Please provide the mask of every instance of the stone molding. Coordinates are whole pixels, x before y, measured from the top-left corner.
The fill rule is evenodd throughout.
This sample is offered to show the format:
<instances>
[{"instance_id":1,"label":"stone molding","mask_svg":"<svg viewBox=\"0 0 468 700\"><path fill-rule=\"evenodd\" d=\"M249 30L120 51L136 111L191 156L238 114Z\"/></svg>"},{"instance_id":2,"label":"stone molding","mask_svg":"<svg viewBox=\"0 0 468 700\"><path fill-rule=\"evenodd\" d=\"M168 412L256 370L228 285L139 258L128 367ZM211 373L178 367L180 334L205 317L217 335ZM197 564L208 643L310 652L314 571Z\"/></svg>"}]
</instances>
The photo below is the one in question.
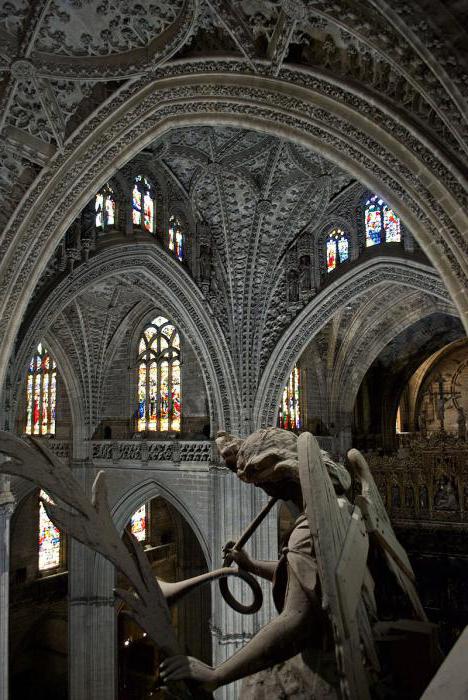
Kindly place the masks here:
<instances>
[{"instance_id":1,"label":"stone molding","mask_svg":"<svg viewBox=\"0 0 468 700\"><path fill-rule=\"evenodd\" d=\"M459 208L464 193L427 148L419 146L387 117L382 123L386 130L385 137L378 127L378 114L372 114L374 124L371 136L361 129L369 128L358 114L364 105L354 98L346 109L339 103L343 96L337 86L332 86L305 71L292 72L298 80L287 96L272 91L272 79L256 78L256 84L263 85L263 89L249 87L240 75L224 76L225 81L234 79L234 86L216 84L220 77L211 75L209 86L198 75L184 76L187 66L177 66L164 72L165 78L158 76L165 85L179 72L186 85L169 90L160 89L157 102L148 99L158 83L141 87L138 98L132 102L132 109L114 104L102 149L97 145L103 129L97 128L98 117L93 118L72 140L62 156L56 156L57 171L51 162L48 174L36 184L38 209L33 207L33 191L24 210L29 212L16 229L13 219L3 245L9 245L10 234L16 239L14 260L9 247L3 263L10 269L5 272L3 291L10 300L1 329L12 339L17 322L12 318L25 304L46 261L38 255L47 241L57 240L90 195L121 164L166 126L168 117L173 124L204 122L213 117L213 104L203 100L210 94L216 98L216 120L236 123L240 118L254 128L261 126L283 136L293 134L309 145L317 148L382 194L403 216L421 244L428 244L427 251L441 271L461 310L464 303L461 289L464 285L465 275L460 266L459 244L463 246L463 236L439 204L444 187L452 187ZM236 69L236 62L191 65L197 72ZM193 101L192 114L183 116L176 103L177 97ZM448 196L443 206L461 222L461 213ZM34 250L29 245L28 225L34 228L36 240ZM75 152L76 139L87 139L88 147ZM439 195L435 198L424 184L432 179ZM284 123L284 109L295 112L286 129ZM61 172L70 156L74 165L67 164L68 175L64 182ZM69 215L63 211L63 200L70 201ZM62 182L56 189L52 178ZM304 98L316 100L314 107ZM61 202L59 211L53 201ZM326 109L318 108L319 101ZM106 117L106 108L100 114Z\"/></svg>"},{"instance_id":2,"label":"stone molding","mask_svg":"<svg viewBox=\"0 0 468 700\"><path fill-rule=\"evenodd\" d=\"M281 393L293 366L309 342L326 324L334 314L354 299L389 281L426 292L445 302L449 301L448 294L435 271L424 264L388 258L375 258L363 262L326 287L320 295L312 300L291 324L274 348L260 380L254 406L254 419L256 427L276 424L277 407Z\"/></svg>"},{"instance_id":3,"label":"stone molding","mask_svg":"<svg viewBox=\"0 0 468 700\"><path fill-rule=\"evenodd\" d=\"M169 252L150 244L139 243L139 246L122 244L100 252L86 264L77 269L74 275L65 279L55 287L44 301L37 315L33 318L21 345L15 364L18 372L26 366L34 344L45 334L62 310L75 298L94 282L111 276L132 274L132 285L141 290L143 296L153 300L156 289L158 293L158 305L163 305L174 321L187 338L198 357L204 376L208 394L212 425L237 430L236 423L240 414L236 375L224 336L196 284Z\"/></svg>"}]
</instances>

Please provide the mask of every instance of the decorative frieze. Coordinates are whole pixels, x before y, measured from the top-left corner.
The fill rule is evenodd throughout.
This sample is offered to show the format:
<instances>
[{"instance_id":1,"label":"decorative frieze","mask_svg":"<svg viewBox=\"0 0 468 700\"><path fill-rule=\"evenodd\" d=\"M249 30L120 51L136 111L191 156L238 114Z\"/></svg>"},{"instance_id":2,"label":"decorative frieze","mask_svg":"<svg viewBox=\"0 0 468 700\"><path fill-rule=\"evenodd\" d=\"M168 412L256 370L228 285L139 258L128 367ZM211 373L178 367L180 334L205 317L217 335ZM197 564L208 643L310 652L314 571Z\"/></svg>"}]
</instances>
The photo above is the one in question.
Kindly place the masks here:
<instances>
[{"instance_id":1,"label":"decorative frieze","mask_svg":"<svg viewBox=\"0 0 468 700\"><path fill-rule=\"evenodd\" d=\"M201 462L211 464L213 455L213 443L209 441L182 441L178 440L160 441L133 440L129 441L92 441L92 460L97 461L109 461L114 463L135 461L140 462L155 462L159 461L181 463Z\"/></svg>"}]
</instances>

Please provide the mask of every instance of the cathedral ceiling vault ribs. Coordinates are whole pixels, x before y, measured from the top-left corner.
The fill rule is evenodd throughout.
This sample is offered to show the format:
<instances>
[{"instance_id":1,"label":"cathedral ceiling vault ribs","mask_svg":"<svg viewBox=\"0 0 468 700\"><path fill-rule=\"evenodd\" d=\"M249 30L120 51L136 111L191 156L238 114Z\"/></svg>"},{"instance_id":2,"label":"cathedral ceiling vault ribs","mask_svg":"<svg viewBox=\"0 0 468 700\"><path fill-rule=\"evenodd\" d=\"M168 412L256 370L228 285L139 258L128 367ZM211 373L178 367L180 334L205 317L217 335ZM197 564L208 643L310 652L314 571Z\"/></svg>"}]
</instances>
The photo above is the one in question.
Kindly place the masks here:
<instances>
[{"instance_id":1,"label":"cathedral ceiling vault ribs","mask_svg":"<svg viewBox=\"0 0 468 700\"><path fill-rule=\"evenodd\" d=\"M237 422L240 412L237 376L223 332L206 307L206 303L196 285L170 254L154 245L142 244L138 247L121 245L101 252L85 266L63 280L44 301L21 342L11 374L17 382L22 375L37 339L47 334L58 339L58 343L72 358L85 407L87 425L95 428L99 417L107 370L116 351L118 338L136 321L132 311L142 302L154 304L155 296L161 306L184 334L196 354L202 370L207 390L212 426L236 431L240 429Z\"/></svg>"},{"instance_id":2,"label":"cathedral ceiling vault ribs","mask_svg":"<svg viewBox=\"0 0 468 700\"><path fill-rule=\"evenodd\" d=\"M42 208L40 212L37 212L39 219L43 219L34 230L42 232L36 238L37 244L40 244L41 240L45 242L50 234L50 229L44 228L45 219L49 217L53 211L55 223L58 228L63 231L64 227L63 214L63 209L57 210L51 209L53 210ZM414 221L414 225L415 229L419 224L419 231L422 231L422 228L424 228L423 237L429 233L433 234L436 239L438 234L431 225L430 220L426 218L419 206L416 208L420 215L418 222ZM400 192L402 197L408 200L408 196L406 192L402 191L400 183L397 184L396 179L391 178L390 181L393 186L392 191L388 190L389 195L388 198L391 203L393 198L394 200L395 194L394 189ZM338 141L343 149L345 145L347 148L347 152L353 154L358 161L359 155L362 159L362 152L357 153L355 148L343 142L343 140L333 137L331 140L333 144L336 141L338 147ZM76 194L78 195L81 206L80 208L85 204L86 200L83 194L83 187L81 187L77 184L75 188ZM21 286L17 285L15 290L10 297L10 305L9 309L11 309L11 303L14 299L19 297L20 287ZM65 195L64 191L60 192L60 186L57 192L56 190L54 197L55 196L61 200L57 199L57 203L62 202ZM445 251L448 258L449 253L447 253L446 248L442 242L438 243L437 240L432 240L432 245L435 245ZM82 173L82 169L79 164L75 163L73 170L71 173L72 175L74 170L74 172L79 173L78 178ZM119 154L119 145L118 141L116 144L112 143L112 153L115 154L115 153ZM89 197L95 189L91 184L91 188L89 185L87 193ZM92 169L96 167L96 158L94 157L90 165ZM386 173L382 171L382 181L388 178L388 170ZM128 137L129 133L127 128L125 135L125 142L128 146ZM67 179L65 191L69 193L70 195L69 183ZM380 190L386 197L386 191L383 184ZM369 162L369 169L372 167L375 172L375 158L371 166ZM338 161L338 156L335 152L331 152L331 156L336 158ZM411 220L411 215L408 208L408 218L410 218L412 224L414 220L414 216ZM422 227L422 223L426 221L428 226ZM321 130L321 137L323 131L323 137L326 137L325 131ZM405 206L402 201L400 208L400 212L404 206ZM427 206L427 202L421 202L421 205ZM88 151L86 157L91 158L91 155ZM7 320L8 308L5 315L5 321ZM390 160L394 160L393 156L388 156ZM33 259L37 249L31 252L33 253ZM18 262L24 259L18 256ZM152 123L153 132L154 134L154 120ZM23 281L31 281L29 277ZM417 186L418 180L413 179ZM66 183L61 182L61 188ZM305 125L302 121L301 126L305 127ZM322 142L321 149L323 150L324 147ZM313 129L314 133L316 133L317 129ZM95 148L92 153L95 156ZM427 194L427 189L423 191ZM30 246L26 249L30 251ZM17 250L17 255L19 255L19 250ZM432 195L428 194L429 199ZM12 267L9 271L13 272ZM222 117L218 116L218 120ZM127 123L127 119L125 119L125 123ZM317 144L317 140L313 142ZM108 151L105 155L109 155ZM410 199L409 203L413 203ZM141 128L138 132L141 133ZM363 173L359 172L360 176ZM344 153L341 151L341 155ZM385 155L389 155L386 152ZM367 155L364 157L367 159ZM81 185L83 181L81 180ZM349 168L352 169L352 166ZM329 132L328 136L330 136ZM400 173L401 176L401 170ZM79 180L80 183L80 177ZM397 206L398 209L398 203Z\"/></svg>"},{"instance_id":3,"label":"cathedral ceiling vault ribs","mask_svg":"<svg viewBox=\"0 0 468 700\"><path fill-rule=\"evenodd\" d=\"M348 319L344 322L348 327L352 327L361 314L362 300L379 293L386 283L391 289L400 288L407 290L406 296L416 290L427 305L426 310L438 308L447 310L456 316L456 312L443 285L438 277L431 269L416 263L408 265L399 260L384 259L369 261L343 276L314 299L308 305L291 324L272 351L260 381L254 404L254 415L258 426L274 424L280 395L291 369L309 343L330 321L338 313L348 314ZM379 336L385 331L386 343L392 339L392 314L379 313L375 307L374 324L369 324L369 334L366 341L379 344ZM358 345L351 343L350 352L346 352L346 359L353 355L355 362L359 359L354 351ZM328 336L322 350L322 354L330 352L330 339ZM373 350L365 347L365 342L360 347L361 354ZM408 307L403 299L404 313L408 313ZM356 328L352 328L352 336L356 339ZM400 323L401 314L395 323Z\"/></svg>"},{"instance_id":4,"label":"cathedral ceiling vault ribs","mask_svg":"<svg viewBox=\"0 0 468 700\"><path fill-rule=\"evenodd\" d=\"M276 312L282 302L274 293L276 282L284 276L284 256L301 231L306 229L311 233L318 227L332 197L352 181L351 177L319 156L303 148L258 132L216 128L212 129L183 129L170 133L163 143L162 161L178 182L182 182L190 196L194 209L200 213L211 232L213 248L216 252L216 284L225 300L225 305L213 309L229 341L238 371L244 365L244 377L257 380L261 350L264 346L266 317L274 299ZM247 396L248 388L243 386L243 394Z\"/></svg>"},{"instance_id":5,"label":"cathedral ceiling vault ribs","mask_svg":"<svg viewBox=\"0 0 468 700\"><path fill-rule=\"evenodd\" d=\"M328 173L337 164L381 194L398 210L441 273L461 312L466 311L466 218L462 212L467 200L461 152L466 148L467 127L463 99L467 84L460 32L451 42L448 33L438 37L438 26L456 27L449 14L457 8L437 8L442 18L429 16L418 3L352 2L279 2L211 0L150 4L141 2L137 13L128 13L128 3L106 0L99 4L84 0L39 2L31 9L24 0L0 4L0 30L8 48L0 58L4 75L2 99L5 159L0 178L7 216L37 174L36 181L5 230L2 240L1 334L7 346L15 336L24 309L55 245L98 186L171 124L237 124L296 140L309 148L268 143L268 136L256 134L249 148L242 146L236 163L236 143L226 143L226 156L216 144L179 153L174 143L174 165L166 155L165 164L178 177L196 206L210 200L221 270L228 254L246 255L240 244L246 241L262 273L246 276L242 263L225 265L219 283L228 291L230 327L225 329L236 362L247 346L255 359L242 378L242 395L250 395L263 336L252 336L253 319L266 328L271 324L266 304L258 310L251 301L264 296L272 250L265 250L263 229L276 196L275 173L287 158L296 171L279 212L281 226L293 209L297 227L308 209L319 211L333 184ZM311 149L324 155L335 164L311 168ZM267 302L282 295L281 280L277 280ZM266 163L255 153L260 140L268 154ZM236 207L245 211L243 226L232 217Z\"/></svg>"}]
</instances>

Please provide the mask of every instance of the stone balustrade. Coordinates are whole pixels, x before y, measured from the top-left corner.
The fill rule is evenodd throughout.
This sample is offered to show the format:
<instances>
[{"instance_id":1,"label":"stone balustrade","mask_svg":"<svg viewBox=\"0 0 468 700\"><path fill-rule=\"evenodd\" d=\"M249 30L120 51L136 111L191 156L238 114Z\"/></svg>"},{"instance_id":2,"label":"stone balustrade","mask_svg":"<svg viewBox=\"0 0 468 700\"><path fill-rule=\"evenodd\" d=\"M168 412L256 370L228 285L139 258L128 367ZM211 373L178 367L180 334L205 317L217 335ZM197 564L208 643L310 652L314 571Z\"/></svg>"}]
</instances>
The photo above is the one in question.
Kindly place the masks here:
<instances>
[{"instance_id":1,"label":"stone balustrade","mask_svg":"<svg viewBox=\"0 0 468 700\"><path fill-rule=\"evenodd\" d=\"M144 462L165 461L178 463L187 462L199 462L210 463L218 461L217 449L215 443L208 441L182 441L176 440L164 441L126 440L112 441L92 441L92 461L106 461L114 463L133 461Z\"/></svg>"}]
</instances>

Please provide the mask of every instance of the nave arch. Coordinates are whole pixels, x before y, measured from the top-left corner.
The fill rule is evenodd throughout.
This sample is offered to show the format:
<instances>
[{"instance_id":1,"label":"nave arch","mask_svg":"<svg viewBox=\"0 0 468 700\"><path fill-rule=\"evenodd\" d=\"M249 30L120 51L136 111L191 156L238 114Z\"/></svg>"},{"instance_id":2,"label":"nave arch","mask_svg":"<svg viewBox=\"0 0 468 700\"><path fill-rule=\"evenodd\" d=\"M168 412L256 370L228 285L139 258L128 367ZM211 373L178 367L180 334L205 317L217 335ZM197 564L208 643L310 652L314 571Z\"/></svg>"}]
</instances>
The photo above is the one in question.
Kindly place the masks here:
<instances>
[{"instance_id":1,"label":"nave arch","mask_svg":"<svg viewBox=\"0 0 468 700\"><path fill-rule=\"evenodd\" d=\"M121 90L115 100L107 102L70 140L62 153L53 157L46 175L38 179L11 219L3 237L1 272L3 282L0 306L2 311L0 377L3 382L7 364L20 323L36 284L55 248L71 223L98 189L121 167L151 142L174 127L223 124L263 131L299 142L338 164L372 190L380 193L401 216L440 274L466 325L468 306L463 238L468 228L465 212L462 207L464 179L454 163L446 163L440 154L431 150L424 135L416 132L388 109L366 101L366 96L348 94L342 85L327 83L319 72L288 69L288 79L295 79L285 92L283 80L268 77L239 75L236 71L242 64L234 60L204 65L195 63L188 68L192 75L184 75L185 66L174 64L161 75L157 72ZM209 77L202 74L209 69Z\"/></svg>"},{"instance_id":2,"label":"nave arch","mask_svg":"<svg viewBox=\"0 0 468 700\"><path fill-rule=\"evenodd\" d=\"M72 277L67 277L46 297L26 330L16 362L17 372L27 361L30 350L39 337L45 335L59 314L76 298L96 282L109 278L125 279L127 284L141 293L142 304L130 312L130 318L124 319L126 325L134 323L153 305L165 310L188 339L201 366L208 396L212 433L219 427L236 430L240 412L236 377L229 350L220 327L209 311L201 293L191 278L174 259L172 255L153 242L147 243L119 243L98 253L84 266L77 269ZM56 347L61 358L60 368L65 374L69 396L77 381L75 371ZM78 436L83 426L83 416L76 416ZM115 352L118 340L117 334L111 343Z\"/></svg>"},{"instance_id":3,"label":"nave arch","mask_svg":"<svg viewBox=\"0 0 468 700\"><path fill-rule=\"evenodd\" d=\"M401 285L411 290L418 290L434 297L436 307L449 308L452 315L457 316L457 312L436 272L429 266L416 262L387 257L381 257L368 260L354 267L334 281L307 305L282 336L273 351L262 375L256 397L254 413L256 427L276 424L277 408L283 388L294 365L310 342L339 311L365 294L374 294L379 287L386 283ZM339 389L342 396L342 384Z\"/></svg>"}]
</instances>

